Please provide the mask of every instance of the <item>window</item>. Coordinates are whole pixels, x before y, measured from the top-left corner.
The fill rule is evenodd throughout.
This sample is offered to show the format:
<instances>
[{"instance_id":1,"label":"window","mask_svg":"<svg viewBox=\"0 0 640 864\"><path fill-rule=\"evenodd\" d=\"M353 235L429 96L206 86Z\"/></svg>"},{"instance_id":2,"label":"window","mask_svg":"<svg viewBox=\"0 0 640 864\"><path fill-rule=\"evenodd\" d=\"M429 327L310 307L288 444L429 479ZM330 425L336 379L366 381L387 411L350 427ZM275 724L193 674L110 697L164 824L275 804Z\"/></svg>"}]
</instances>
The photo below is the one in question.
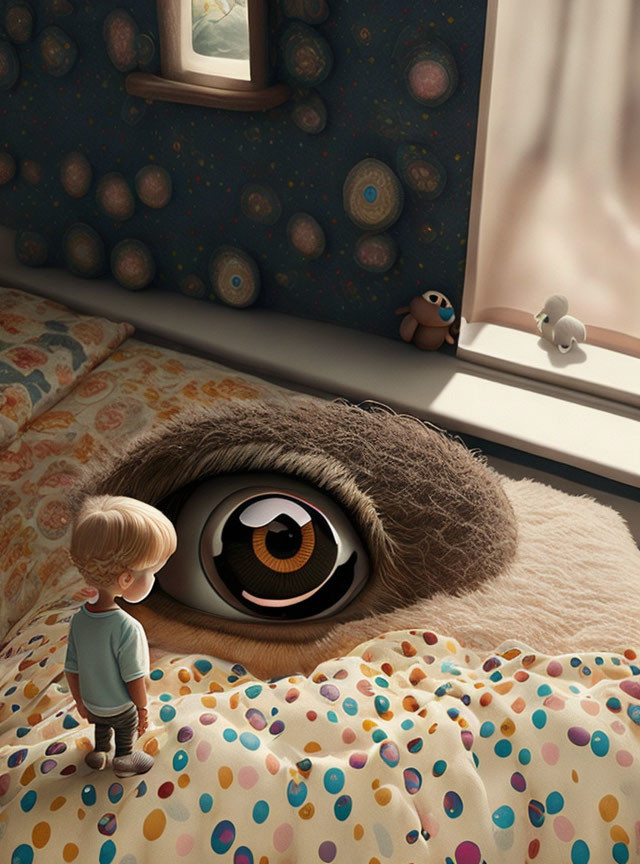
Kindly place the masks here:
<instances>
[{"instance_id":1,"label":"window","mask_svg":"<svg viewBox=\"0 0 640 864\"><path fill-rule=\"evenodd\" d=\"M558 383L640 406L640 7L634 0L618 0L612 4L596 0L490 0L489 4L466 279L464 293L459 356ZM570 314L585 322L588 342L563 355L539 337L534 316L552 293L568 297Z\"/></svg>"},{"instance_id":2,"label":"window","mask_svg":"<svg viewBox=\"0 0 640 864\"><path fill-rule=\"evenodd\" d=\"M264 110L289 99L291 89L283 83L270 83L268 57L268 12L266 0L158 0L157 6L161 48L162 77L136 72L127 77L127 92L150 99L162 99L236 110Z\"/></svg>"}]
</instances>

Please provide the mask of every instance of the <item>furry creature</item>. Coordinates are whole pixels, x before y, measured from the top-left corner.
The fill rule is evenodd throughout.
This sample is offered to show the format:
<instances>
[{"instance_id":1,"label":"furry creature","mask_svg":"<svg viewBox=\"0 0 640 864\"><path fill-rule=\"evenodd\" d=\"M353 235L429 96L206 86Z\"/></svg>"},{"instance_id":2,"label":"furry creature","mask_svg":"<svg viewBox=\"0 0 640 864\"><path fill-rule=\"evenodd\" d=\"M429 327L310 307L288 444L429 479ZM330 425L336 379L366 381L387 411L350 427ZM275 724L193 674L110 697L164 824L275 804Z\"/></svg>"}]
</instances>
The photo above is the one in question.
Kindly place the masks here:
<instances>
[{"instance_id":1,"label":"furry creature","mask_svg":"<svg viewBox=\"0 0 640 864\"><path fill-rule=\"evenodd\" d=\"M376 407L369 411L341 402L325 403L310 399L279 403L238 403L185 416L135 442L131 449L85 481L74 504L78 506L87 494L126 494L162 508L168 501L175 515L205 479L235 476L241 486L246 472L267 471L296 478L333 499L345 512L367 551L370 576L360 593L335 614L285 622L266 621L258 616L244 620L201 612L170 597L166 583L139 605L123 607L142 622L151 645L188 652L201 651L244 664L255 676L268 677L312 670L320 661L345 653L359 643L389 630L428 627L466 641L471 648L493 650L502 640L515 637L546 653L583 650L620 650L636 640L640 600L637 588L640 555L619 514L588 499L570 497L532 481L513 482L500 477L460 443L423 422ZM180 580L206 580L205 571L179 573ZM182 532L178 518L178 548Z\"/></svg>"}]
</instances>

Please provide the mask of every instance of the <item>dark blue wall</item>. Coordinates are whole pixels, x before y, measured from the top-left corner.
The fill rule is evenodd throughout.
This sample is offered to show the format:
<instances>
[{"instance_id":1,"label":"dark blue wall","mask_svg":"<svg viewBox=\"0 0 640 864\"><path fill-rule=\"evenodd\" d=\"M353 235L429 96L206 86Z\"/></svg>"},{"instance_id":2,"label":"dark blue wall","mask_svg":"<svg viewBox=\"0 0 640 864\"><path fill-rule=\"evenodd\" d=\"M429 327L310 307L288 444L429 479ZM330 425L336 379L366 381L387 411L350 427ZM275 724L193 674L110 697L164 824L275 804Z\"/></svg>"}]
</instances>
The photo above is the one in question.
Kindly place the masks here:
<instances>
[{"instance_id":1,"label":"dark blue wall","mask_svg":"<svg viewBox=\"0 0 640 864\"><path fill-rule=\"evenodd\" d=\"M430 287L448 294L459 313L464 270L486 0L338 0L333 1L328 19L314 28L330 45L334 61L331 74L314 89L327 106L327 127L317 136L301 131L292 120L293 101L263 113L244 113L161 102L150 103L125 95L125 76L110 61L102 32L110 5L94 0L72 0L73 12L66 0L34 3L37 15L31 40L12 46L21 66L16 84L0 93L0 147L18 162L15 177L0 187L0 222L15 229L41 231L49 240L49 263L65 266L61 240L68 226L79 221L93 226L110 250L120 239L134 237L149 245L157 265L156 285L175 292L182 278L195 273L208 285L208 260L220 244L240 245L256 260L263 280L258 305L391 336L397 335L399 319L393 310ZM384 161L397 173L397 148L407 143L418 144L437 157L448 175L443 191L435 200L420 199L404 183L405 201L400 217L387 231L400 249L395 265L384 274L367 272L353 260L354 244L363 232L348 218L343 207L343 183L352 166L368 156ZM430 108L411 98L395 47L408 26L427 40L440 39L449 47L458 71L458 86L444 104ZM107 172L120 171L132 185L137 171L149 163L164 166L173 180L172 200L164 209L152 210L137 199L133 218L115 223L96 206L96 182ZM51 23L61 28L77 43L77 59L68 73L56 77L43 70L38 36ZM290 216L299 210L312 214L326 234L326 252L315 260L306 259L289 244L286 227ZM246 216L241 205L242 189L252 183L270 186L283 207L276 224L261 224ZM93 184L84 198L71 198L60 184L60 161L70 150L84 153L93 167ZM144 66L154 72L160 67L155 0L141 0L123 7L156 45L156 56ZM273 47L278 45L291 21L274 9ZM27 179L34 162L40 166L40 180L34 184ZM279 57L280 76L288 77ZM289 77L297 98L299 85Z\"/></svg>"}]
</instances>

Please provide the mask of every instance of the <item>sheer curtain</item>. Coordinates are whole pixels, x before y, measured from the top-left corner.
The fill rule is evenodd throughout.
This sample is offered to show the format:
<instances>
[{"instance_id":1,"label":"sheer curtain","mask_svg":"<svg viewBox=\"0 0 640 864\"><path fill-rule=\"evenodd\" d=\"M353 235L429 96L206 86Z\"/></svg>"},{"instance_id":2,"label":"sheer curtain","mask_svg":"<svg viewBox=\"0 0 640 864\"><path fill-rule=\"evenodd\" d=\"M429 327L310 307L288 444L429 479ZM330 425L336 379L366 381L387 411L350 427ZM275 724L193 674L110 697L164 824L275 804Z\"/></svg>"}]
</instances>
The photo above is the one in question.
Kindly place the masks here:
<instances>
[{"instance_id":1,"label":"sheer curtain","mask_svg":"<svg viewBox=\"0 0 640 864\"><path fill-rule=\"evenodd\" d=\"M465 303L468 320L499 322L534 331L533 316L553 292L567 295L570 313L587 324L589 342L640 356L640 3L635 0L499 0L480 215L476 278Z\"/></svg>"}]
</instances>

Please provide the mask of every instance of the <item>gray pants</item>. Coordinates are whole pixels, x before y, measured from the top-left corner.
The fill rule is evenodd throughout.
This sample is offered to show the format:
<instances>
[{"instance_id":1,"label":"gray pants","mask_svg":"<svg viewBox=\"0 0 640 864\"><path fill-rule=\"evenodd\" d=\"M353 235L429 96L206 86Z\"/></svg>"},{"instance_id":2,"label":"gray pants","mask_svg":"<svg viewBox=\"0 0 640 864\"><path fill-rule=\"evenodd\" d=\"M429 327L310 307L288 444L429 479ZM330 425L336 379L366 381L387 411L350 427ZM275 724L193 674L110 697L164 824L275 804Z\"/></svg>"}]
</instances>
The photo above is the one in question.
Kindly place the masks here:
<instances>
[{"instance_id":1,"label":"gray pants","mask_svg":"<svg viewBox=\"0 0 640 864\"><path fill-rule=\"evenodd\" d=\"M138 725L138 713L135 705L132 705L124 711L114 716L106 717L95 715L87 710L87 718L95 727L95 750L107 752L110 750L111 730L115 731L116 757L129 755L133 748L134 735Z\"/></svg>"}]
</instances>

